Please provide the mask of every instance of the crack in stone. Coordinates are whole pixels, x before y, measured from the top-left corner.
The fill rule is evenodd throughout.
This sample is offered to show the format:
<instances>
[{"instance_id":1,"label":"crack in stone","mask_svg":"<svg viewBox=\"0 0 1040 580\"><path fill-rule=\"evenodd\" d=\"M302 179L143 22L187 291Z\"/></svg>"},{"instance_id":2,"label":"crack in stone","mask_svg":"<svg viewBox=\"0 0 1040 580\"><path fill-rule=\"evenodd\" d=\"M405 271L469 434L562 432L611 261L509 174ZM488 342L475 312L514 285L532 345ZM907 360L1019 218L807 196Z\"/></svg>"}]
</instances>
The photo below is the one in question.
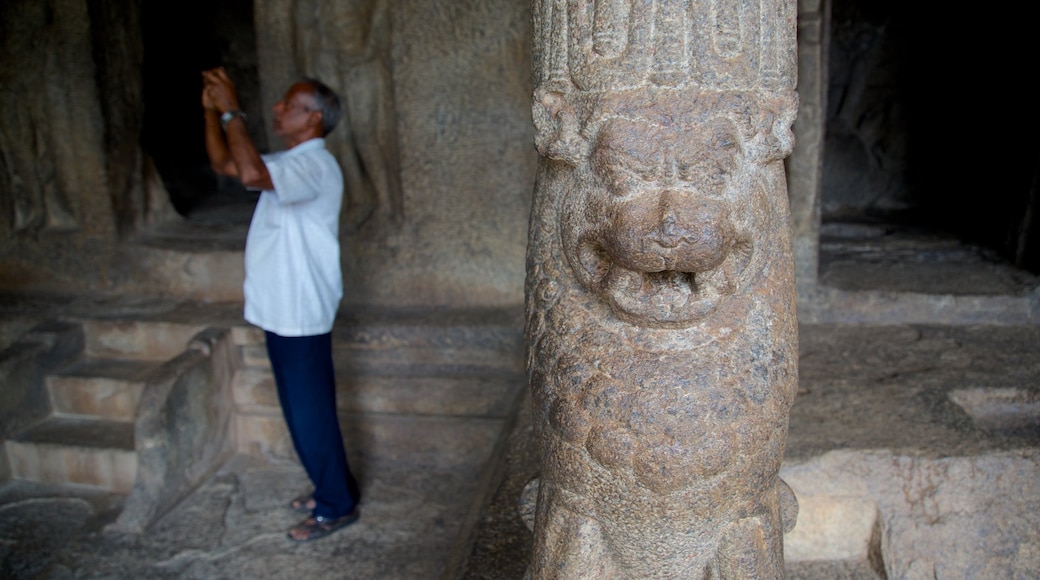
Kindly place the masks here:
<instances>
[{"instance_id":1,"label":"crack in stone","mask_svg":"<svg viewBox=\"0 0 1040 580\"><path fill-rule=\"evenodd\" d=\"M182 568L197 562L212 562L220 560L236 553L255 544L269 540L281 538L281 534L268 533L255 536L240 544L225 547L212 552L203 550L193 549L180 552L169 558L155 564L157 568L172 569Z\"/></svg>"}]
</instances>

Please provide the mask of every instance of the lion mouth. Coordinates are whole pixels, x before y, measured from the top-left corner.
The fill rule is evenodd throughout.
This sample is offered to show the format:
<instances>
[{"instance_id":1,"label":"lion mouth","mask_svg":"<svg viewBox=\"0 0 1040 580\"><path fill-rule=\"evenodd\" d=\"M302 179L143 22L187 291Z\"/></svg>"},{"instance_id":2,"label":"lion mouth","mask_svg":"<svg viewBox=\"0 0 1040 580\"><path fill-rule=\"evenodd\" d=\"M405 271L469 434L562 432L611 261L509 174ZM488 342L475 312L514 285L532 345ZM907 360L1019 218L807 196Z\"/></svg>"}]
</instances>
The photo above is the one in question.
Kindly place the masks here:
<instances>
[{"instance_id":1,"label":"lion mouth","mask_svg":"<svg viewBox=\"0 0 1040 580\"><path fill-rule=\"evenodd\" d=\"M667 268L674 265L676 260L663 258L654 267L634 269L631 264L623 264L611 257L610 253L597 244L583 244L581 261L590 277L590 281L608 301L611 307L619 317L632 323L671 328L688 326L710 315L724 299L736 291L740 278L750 263L752 248L748 239L736 243L715 267L696 272Z\"/></svg>"}]
</instances>

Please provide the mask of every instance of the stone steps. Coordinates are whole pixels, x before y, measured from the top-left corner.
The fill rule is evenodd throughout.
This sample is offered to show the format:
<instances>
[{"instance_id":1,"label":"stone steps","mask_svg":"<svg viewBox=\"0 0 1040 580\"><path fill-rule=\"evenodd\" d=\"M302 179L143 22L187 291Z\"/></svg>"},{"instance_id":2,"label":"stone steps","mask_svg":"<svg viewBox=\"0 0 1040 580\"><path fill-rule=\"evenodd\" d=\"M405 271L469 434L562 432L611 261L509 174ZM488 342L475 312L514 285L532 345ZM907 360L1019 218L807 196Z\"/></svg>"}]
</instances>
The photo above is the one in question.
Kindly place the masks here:
<instances>
[{"instance_id":1,"label":"stone steps","mask_svg":"<svg viewBox=\"0 0 1040 580\"><path fill-rule=\"evenodd\" d=\"M134 446L134 424L123 421L111 421L87 418L51 417L42 423L5 442L5 448L14 478L50 484L75 484L124 493L129 493L133 486L137 469L137 458Z\"/></svg>"},{"instance_id":2,"label":"stone steps","mask_svg":"<svg viewBox=\"0 0 1040 580\"><path fill-rule=\"evenodd\" d=\"M45 380L53 411L56 416L84 416L113 421L134 422L136 407L143 389L145 376L156 367L155 362L111 359L84 359L58 373L47 376Z\"/></svg>"},{"instance_id":3,"label":"stone steps","mask_svg":"<svg viewBox=\"0 0 1040 580\"><path fill-rule=\"evenodd\" d=\"M416 417L501 420L509 413L526 381L522 366L522 317L518 311L386 312L351 313L338 319L332 343L337 380L337 408L343 418L382 415L386 420L398 416ZM234 339L241 352L241 365L232 381L238 452L266 457L292 455L261 330L242 327L234 330Z\"/></svg>"},{"instance_id":4,"label":"stone steps","mask_svg":"<svg viewBox=\"0 0 1040 580\"><path fill-rule=\"evenodd\" d=\"M504 416L508 411L510 398L527 383L525 375L510 373L459 373L427 376L357 374L337 369L337 407L340 412L460 416ZM249 367L237 371L232 383L233 398L239 410L246 413L279 413L279 405L273 376L269 369Z\"/></svg>"},{"instance_id":5,"label":"stone steps","mask_svg":"<svg viewBox=\"0 0 1040 580\"><path fill-rule=\"evenodd\" d=\"M180 354L204 325L189 323L116 319L83 319L78 322L83 332L83 353L71 365L49 372L42 380L52 411L45 420L4 442L12 479L52 484L74 484L128 494L133 487L137 469L134 433L137 406L150 374L164 362Z\"/></svg>"},{"instance_id":6,"label":"stone steps","mask_svg":"<svg viewBox=\"0 0 1040 580\"><path fill-rule=\"evenodd\" d=\"M84 318L78 321L83 327L85 339L84 356L88 358L149 361L166 361L180 354L193 337L207 326L206 322L176 322L160 320L144 320L131 318L95 319Z\"/></svg>"}]
</instances>

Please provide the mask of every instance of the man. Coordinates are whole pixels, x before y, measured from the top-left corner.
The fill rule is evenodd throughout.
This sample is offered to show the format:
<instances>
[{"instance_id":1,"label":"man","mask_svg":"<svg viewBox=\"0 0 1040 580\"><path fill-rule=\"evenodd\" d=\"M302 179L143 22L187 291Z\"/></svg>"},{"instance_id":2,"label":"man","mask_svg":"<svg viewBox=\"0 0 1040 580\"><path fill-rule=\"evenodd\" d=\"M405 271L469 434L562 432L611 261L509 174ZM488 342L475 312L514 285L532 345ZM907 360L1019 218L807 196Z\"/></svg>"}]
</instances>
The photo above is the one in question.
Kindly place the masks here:
<instances>
[{"instance_id":1,"label":"man","mask_svg":"<svg viewBox=\"0 0 1040 580\"><path fill-rule=\"evenodd\" d=\"M282 408L296 450L315 488L312 497L303 496L291 502L292 509L311 514L287 532L292 541L306 541L321 538L358 520L360 492L348 464L337 419L330 333L342 293L339 253L338 224L343 191L343 177L335 158L325 149L324 138L335 126L342 110L338 96L323 83L310 79L294 83L274 108L274 131L290 149L275 154L260 155L249 137L233 83L222 67L204 72L202 102L205 111L206 149L215 172L239 179L247 188L262 190L248 233L245 256L245 320L265 330L266 344Z\"/></svg>"}]
</instances>

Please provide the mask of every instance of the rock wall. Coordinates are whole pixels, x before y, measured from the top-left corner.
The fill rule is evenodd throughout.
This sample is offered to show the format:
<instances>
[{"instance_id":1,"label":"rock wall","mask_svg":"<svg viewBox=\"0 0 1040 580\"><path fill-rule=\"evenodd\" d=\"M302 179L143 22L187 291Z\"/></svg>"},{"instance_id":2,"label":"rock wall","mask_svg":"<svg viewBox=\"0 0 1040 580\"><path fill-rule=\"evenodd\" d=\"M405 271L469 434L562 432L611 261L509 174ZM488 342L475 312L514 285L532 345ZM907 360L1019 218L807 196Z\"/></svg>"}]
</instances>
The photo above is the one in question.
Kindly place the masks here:
<instances>
[{"instance_id":1,"label":"rock wall","mask_svg":"<svg viewBox=\"0 0 1040 580\"><path fill-rule=\"evenodd\" d=\"M121 260L117 240L156 218L167 216L168 201L146 194L144 160L138 141L141 123L140 68L142 54L138 29L138 3L134 0L15 0L0 4L0 37L3 43L0 68L0 288L62 291L109 288L118 282Z\"/></svg>"},{"instance_id":2,"label":"rock wall","mask_svg":"<svg viewBox=\"0 0 1040 580\"><path fill-rule=\"evenodd\" d=\"M530 116L529 7L519 0L466 0L432 3L417 0L377 1L331 3L318 0L264 0L256 5L261 80L265 109L275 102L295 77L318 76L346 97L349 120L329 136L330 147L336 152L348 180L343 219L343 254L346 288L344 305L447 306L499 306L520 304L522 298L525 228L536 166Z\"/></svg>"}]
</instances>

